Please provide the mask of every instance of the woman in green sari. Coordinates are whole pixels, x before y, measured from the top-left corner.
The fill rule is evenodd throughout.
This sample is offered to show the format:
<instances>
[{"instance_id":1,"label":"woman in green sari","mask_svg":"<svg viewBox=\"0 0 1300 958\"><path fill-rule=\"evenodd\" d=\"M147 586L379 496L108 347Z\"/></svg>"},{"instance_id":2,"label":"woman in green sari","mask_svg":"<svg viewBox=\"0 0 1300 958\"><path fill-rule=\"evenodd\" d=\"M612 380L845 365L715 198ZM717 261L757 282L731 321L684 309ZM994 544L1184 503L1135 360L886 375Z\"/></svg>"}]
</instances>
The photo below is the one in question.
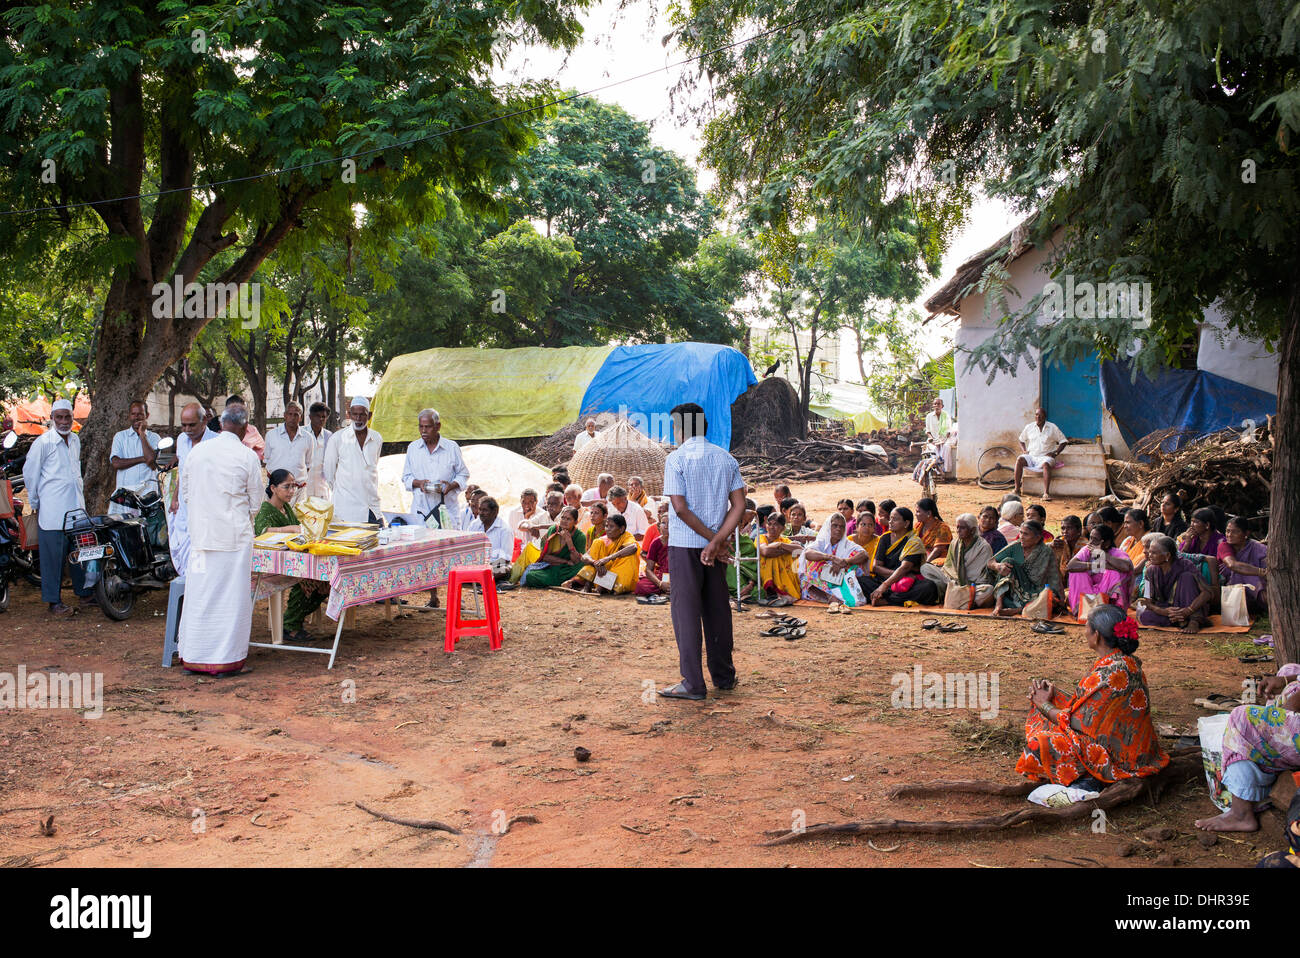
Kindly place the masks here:
<instances>
[{"instance_id":1,"label":"woman in green sari","mask_svg":"<svg viewBox=\"0 0 1300 958\"><path fill-rule=\"evenodd\" d=\"M271 532L297 533L302 530L290 503L299 486L293 474L285 469L277 469L270 474L266 491L268 498L254 518L255 535ZM305 618L318 609L327 597L329 590L328 583L305 580L291 588L284 611L283 632L285 641L296 643L309 640L313 637L302 628Z\"/></svg>"},{"instance_id":2,"label":"woman in green sari","mask_svg":"<svg viewBox=\"0 0 1300 958\"><path fill-rule=\"evenodd\" d=\"M1027 520L1020 527L1020 538L1000 551L989 564L989 568L997 578L993 592L995 598L995 614L1005 616L1016 615L1030 602L1038 597L1046 586L1051 589L1057 602L1064 604L1058 564L1052 550L1043 540L1043 526L1035 520Z\"/></svg>"},{"instance_id":3,"label":"woman in green sari","mask_svg":"<svg viewBox=\"0 0 1300 958\"><path fill-rule=\"evenodd\" d=\"M584 565L582 558L587 548L587 540L582 531L577 528L578 508L566 505L557 516L556 524L549 527L542 537L542 554L540 559L526 568L520 581L524 586L542 588L557 587L577 575Z\"/></svg>"}]
</instances>

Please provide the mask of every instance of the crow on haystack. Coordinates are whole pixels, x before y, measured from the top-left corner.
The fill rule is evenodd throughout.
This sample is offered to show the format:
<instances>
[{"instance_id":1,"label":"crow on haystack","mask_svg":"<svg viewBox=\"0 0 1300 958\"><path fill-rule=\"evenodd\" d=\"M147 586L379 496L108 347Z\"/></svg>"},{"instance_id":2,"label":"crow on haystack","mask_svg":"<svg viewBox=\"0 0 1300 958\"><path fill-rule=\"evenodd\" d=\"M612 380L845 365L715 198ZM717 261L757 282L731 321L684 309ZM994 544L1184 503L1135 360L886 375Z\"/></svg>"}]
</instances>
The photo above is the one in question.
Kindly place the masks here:
<instances>
[{"instance_id":1,"label":"crow on haystack","mask_svg":"<svg viewBox=\"0 0 1300 958\"><path fill-rule=\"evenodd\" d=\"M773 375L777 371L781 364L781 360L778 359L772 363L763 374L763 378L767 378Z\"/></svg>"}]
</instances>

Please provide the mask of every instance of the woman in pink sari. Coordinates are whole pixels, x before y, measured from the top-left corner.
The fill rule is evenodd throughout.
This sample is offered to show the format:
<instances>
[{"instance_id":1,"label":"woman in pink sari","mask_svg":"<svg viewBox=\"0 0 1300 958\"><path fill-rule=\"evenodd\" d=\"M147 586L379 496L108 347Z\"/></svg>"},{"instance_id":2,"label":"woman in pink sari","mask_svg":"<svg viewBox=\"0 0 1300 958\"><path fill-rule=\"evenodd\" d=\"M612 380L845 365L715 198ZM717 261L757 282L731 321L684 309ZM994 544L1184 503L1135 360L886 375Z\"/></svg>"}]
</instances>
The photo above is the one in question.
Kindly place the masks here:
<instances>
[{"instance_id":1,"label":"woman in pink sari","mask_svg":"<svg viewBox=\"0 0 1300 958\"><path fill-rule=\"evenodd\" d=\"M1109 602L1124 610L1129 606L1133 585L1133 563L1129 555L1114 545L1114 533L1110 526L1103 523L1093 525L1087 546L1081 549L1067 565L1068 579L1068 601L1071 612L1077 614L1081 597L1087 594L1106 595ZM1100 566L1099 571L1093 571L1096 565Z\"/></svg>"},{"instance_id":2,"label":"woman in pink sari","mask_svg":"<svg viewBox=\"0 0 1300 958\"><path fill-rule=\"evenodd\" d=\"M1224 541L1218 545L1217 554L1223 585L1243 584L1246 588L1247 608L1253 614L1261 614L1267 611L1267 547L1262 543L1250 537L1250 524L1244 517L1233 517L1228 520Z\"/></svg>"}]
</instances>

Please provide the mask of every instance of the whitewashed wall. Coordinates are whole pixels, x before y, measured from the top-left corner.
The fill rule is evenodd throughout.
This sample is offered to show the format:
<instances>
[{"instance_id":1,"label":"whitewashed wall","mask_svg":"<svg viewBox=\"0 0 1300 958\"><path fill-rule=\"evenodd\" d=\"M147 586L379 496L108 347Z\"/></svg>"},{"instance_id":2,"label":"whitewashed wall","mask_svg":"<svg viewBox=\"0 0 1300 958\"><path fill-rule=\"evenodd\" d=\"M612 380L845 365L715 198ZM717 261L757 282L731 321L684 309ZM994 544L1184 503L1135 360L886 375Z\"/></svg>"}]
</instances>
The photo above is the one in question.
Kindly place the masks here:
<instances>
[{"instance_id":1,"label":"whitewashed wall","mask_svg":"<svg viewBox=\"0 0 1300 958\"><path fill-rule=\"evenodd\" d=\"M1197 368L1276 395L1279 367L1277 354L1268 352L1261 342L1244 339L1236 334L1223 331L1224 320L1217 306L1211 306L1205 313L1206 323L1201 327L1197 361Z\"/></svg>"}]
</instances>

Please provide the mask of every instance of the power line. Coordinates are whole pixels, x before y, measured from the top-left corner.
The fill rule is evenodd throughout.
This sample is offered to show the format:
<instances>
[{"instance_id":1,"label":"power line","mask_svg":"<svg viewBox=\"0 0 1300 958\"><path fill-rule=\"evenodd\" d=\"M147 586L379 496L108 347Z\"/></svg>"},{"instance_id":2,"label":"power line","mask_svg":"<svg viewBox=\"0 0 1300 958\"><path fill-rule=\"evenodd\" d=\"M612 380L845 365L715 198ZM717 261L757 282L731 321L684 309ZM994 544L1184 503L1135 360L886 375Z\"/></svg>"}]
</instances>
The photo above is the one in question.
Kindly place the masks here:
<instances>
[{"instance_id":1,"label":"power line","mask_svg":"<svg viewBox=\"0 0 1300 958\"><path fill-rule=\"evenodd\" d=\"M401 150L415 144L471 130L493 123L533 113L686 65L704 58L792 28L813 19L815 15L811 14L803 18L715 48L656 69L552 100L534 107L530 107L408 140L405 142L250 175L188 186L105 199L17 210L0 210L0 216L12 216L75 209L194 191L203 190L299 171L393 150Z\"/></svg>"}]
</instances>

